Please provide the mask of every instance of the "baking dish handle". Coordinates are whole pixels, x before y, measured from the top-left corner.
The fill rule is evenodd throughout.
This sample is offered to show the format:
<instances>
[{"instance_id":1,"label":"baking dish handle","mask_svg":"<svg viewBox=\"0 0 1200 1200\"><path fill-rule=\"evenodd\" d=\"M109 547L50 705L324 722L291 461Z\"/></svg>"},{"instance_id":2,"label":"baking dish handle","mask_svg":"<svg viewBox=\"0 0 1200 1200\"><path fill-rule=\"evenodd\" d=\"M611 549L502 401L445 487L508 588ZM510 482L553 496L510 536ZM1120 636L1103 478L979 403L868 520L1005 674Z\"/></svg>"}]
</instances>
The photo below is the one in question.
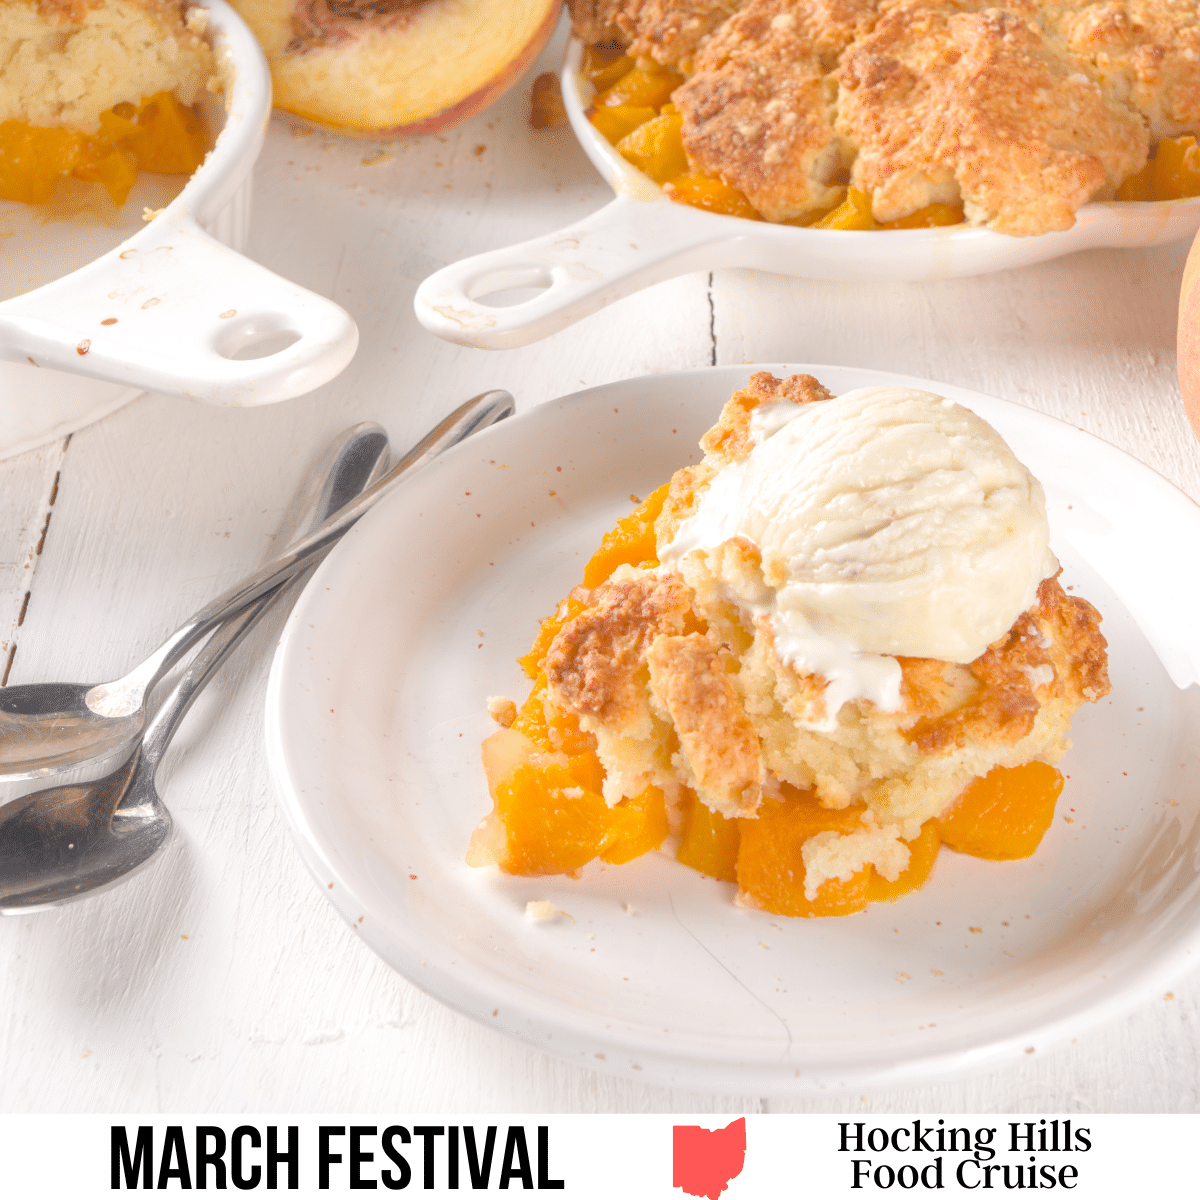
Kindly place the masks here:
<instances>
[{"instance_id":1,"label":"baking dish handle","mask_svg":"<svg viewBox=\"0 0 1200 1200\"><path fill-rule=\"evenodd\" d=\"M737 241L714 228L713 216L661 198L641 200L620 196L574 225L524 243L474 256L437 271L419 286L414 301L417 318L427 331L449 341L483 349L507 349L535 342L646 286L693 270L728 264L714 260L714 245ZM518 289L540 289L536 295L510 304L487 302L490 297Z\"/></svg>"},{"instance_id":2,"label":"baking dish handle","mask_svg":"<svg viewBox=\"0 0 1200 1200\"><path fill-rule=\"evenodd\" d=\"M353 319L336 304L278 276L206 234L187 213L172 221L169 212L118 248L63 278L0 305L0 358L216 404L251 407L305 394L338 374L353 357L359 336Z\"/></svg>"}]
</instances>

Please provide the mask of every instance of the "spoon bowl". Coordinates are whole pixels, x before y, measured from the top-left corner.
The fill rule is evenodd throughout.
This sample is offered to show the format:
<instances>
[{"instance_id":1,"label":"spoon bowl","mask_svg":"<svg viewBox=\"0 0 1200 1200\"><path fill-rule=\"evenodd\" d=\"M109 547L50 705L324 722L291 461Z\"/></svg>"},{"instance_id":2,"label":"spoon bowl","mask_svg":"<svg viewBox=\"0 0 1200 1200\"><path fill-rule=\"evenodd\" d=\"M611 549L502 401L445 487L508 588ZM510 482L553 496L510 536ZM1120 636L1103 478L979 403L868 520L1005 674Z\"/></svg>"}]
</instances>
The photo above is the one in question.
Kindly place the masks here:
<instances>
[{"instance_id":1,"label":"spoon bowl","mask_svg":"<svg viewBox=\"0 0 1200 1200\"><path fill-rule=\"evenodd\" d=\"M113 886L148 863L169 838L174 822L156 790L155 775L170 741L192 702L241 640L288 587L282 585L221 625L189 666L146 727L142 739L121 767L100 779L41 790L0 808L0 914L39 911Z\"/></svg>"},{"instance_id":2,"label":"spoon bowl","mask_svg":"<svg viewBox=\"0 0 1200 1200\"><path fill-rule=\"evenodd\" d=\"M223 622L192 662L147 724L141 696L133 712L111 719L88 710L88 694L97 690L86 685L54 684L27 689L29 699L40 702L46 713L3 713L0 734L24 721L31 746L64 748L55 758L75 762L72 756L91 748L95 759L109 757L132 741L134 751L113 771L99 779L62 785L30 794L0 808L0 915L37 911L115 886L148 863L171 836L173 821L154 784L158 766L176 729L198 694L235 647L287 587L285 583L251 603L244 612ZM387 470L389 441L382 427L368 422L349 429L331 444L294 502L287 521L302 537L363 492Z\"/></svg>"},{"instance_id":3,"label":"spoon bowl","mask_svg":"<svg viewBox=\"0 0 1200 1200\"><path fill-rule=\"evenodd\" d=\"M103 725L126 728L135 720L140 739L122 765L101 779L44 789L0 807L0 914L26 913L58 905L114 886L148 863L170 836L173 820L158 794L154 780L161 759L192 702L236 646L297 577L401 476L476 431L508 416L514 406L508 393L489 393L468 402L440 424L385 475L387 443L378 426L357 426L337 441L325 458L327 485L307 491L304 529L312 529L287 551L218 601L236 610L223 619L143 729L141 701L134 715L116 719L96 717ZM49 705L81 700L89 706L98 687L83 691L83 685L44 685L41 694ZM98 733L90 718L80 714L74 726L64 719L61 728ZM371 453L353 453L356 442L375 437ZM60 728L58 711L51 710L50 732ZM156 664L162 652L146 661Z\"/></svg>"},{"instance_id":4,"label":"spoon bowl","mask_svg":"<svg viewBox=\"0 0 1200 1200\"><path fill-rule=\"evenodd\" d=\"M145 770L140 749L110 775L92 782L60 786L13 802L0 812L0 914L35 911L113 886L149 862L170 836L174 822L154 787L153 768Z\"/></svg>"},{"instance_id":5,"label":"spoon bowl","mask_svg":"<svg viewBox=\"0 0 1200 1200\"><path fill-rule=\"evenodd\" d=\"M56 683L17 684L0 689L0 781L43 778L67 771L85 762L109 759L133 746L141 734L147 718L147 699L154 686L209 628L196 626L194 618L130 673L118 681L98 684ZM336 513L385 473L389 456L387 433L375 423L364 423L346 431L330 444L294 499L285 522L299 538L307 535L329 515Z\"/></svg>"},{"instance_id":6,"label":"spoon bowl","mask_svg":"<svg viewBox=\"0 0 1200 1200\"><path fill-rule=\"evenodd\" d=\"M123 765L101 779L43 789L0 808L0 914L9 915L52 907L115 885L146 865L169 838L174 823L156 788L155 775L174 733L196 697L241 640L288 587L282 585L221 625L189 666L146 727L142 738Z\"/></svg>"},{"instance_id":7,"label":"spoon bowl","mask_svg":"<svg viewBox=\"0 0 1200 1200\"><path fill-rule=\"evenodd\" d=\"M0 689L0 777L7 779L38 778L65 770L85 760L100 759L126 748L139 736L145 721L145 707L140 703L133 711L110 717L91 711L86 698L94 685L60 683ZM9 764L7 751L16 754L18 746L20 757Z\"/></svg>"}]
</instances>

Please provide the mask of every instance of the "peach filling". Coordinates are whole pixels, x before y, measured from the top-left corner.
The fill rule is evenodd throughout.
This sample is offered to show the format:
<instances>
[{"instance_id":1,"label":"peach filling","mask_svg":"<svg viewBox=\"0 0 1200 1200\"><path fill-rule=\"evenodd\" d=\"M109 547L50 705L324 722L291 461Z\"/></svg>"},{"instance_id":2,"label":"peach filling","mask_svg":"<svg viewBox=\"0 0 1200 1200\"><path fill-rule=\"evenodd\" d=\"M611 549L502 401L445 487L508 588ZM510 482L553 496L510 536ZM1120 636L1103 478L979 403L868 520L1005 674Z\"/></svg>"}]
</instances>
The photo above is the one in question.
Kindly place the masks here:
<instances>
[{"instance_id":1,"label":"peach filling","mask_svg":"<svg viewBox=\"0 0 1200 1200\"><path fill-rule=\"evenodd\" d=\"M1063 778L1056 769L1044 763L1035 761L1013 768L997 768L971 785L937 823L941 840L953 850L979 857L997 860L1019 859L1032 856L1053 819L1056 801L1063 787Z\"/></svg>"},{"instance_id":2,"label":"peach filling","mask_svg":"<svg viewBox=\"0 0 1200 1200\"><path fill-rule=\"evenodd\" d=\"M32 126L16 120L0 121L0 199L39 204L49 200L64 174L83 181L102 183L117 206L123 204L140 171L170 174L190 174L200 165L208 149L207 139L198 115L168 92L162 92L137 105L122 103L100 115L100 130L93 135L67 129Z\"/></svg>"},{"instance_id":3,"label":"peach filling","mask_svg":"<svg viewBox=\"0 0 1200 1200\"><path fill-rule=\"evenodd\" d=\"M540 675L532 692L512 726L493 735L483 744L483 761L495 807L474 834L467 862L477 865L494 862L509 873L523 875L571 873L597 857L612 864L624 863L662 845L668 831L665 797L655 786L610 808L600 794L604 773L594 750L592 735L581 733L574 717L559 715L545 703L545 675Z\"/></svg>"},{"instance_id":4,"label":"peach filling","mask_svg":"<svg viewBox=\"0 0 1200 1200\"><path fill-rule=\"evenodd\" d=\"M811 836L828 831L845 834L861 828L862 804L838 810L821 807L813 794L781 784L779 799L764 800L756 818L731 820L711 811L686 789L681 804L677 860L705 875L737 884L744 903L780 915L810 917L845 915L920 888L927 881L941 845L981 858L1010 859L1031 856L1051 822L1063 779L1056 769L1038 761L1013 768L997 768L974 782L938 820L927 821L909 845L909 864L896 880L886 880L869 865L845 878L825 879L813 899L806 898L803 845ZM559 713L547 700L543 660L557 632L585 608L585 602L571 595L542 624L530 653L518 661L535 685L511 726L492 735L482 744L483 763L494 807L473 834L466 861L475 866L495 864L512 875L574 873L594 859L618 865L662 846L669 830L665 796L654 786L609 808L602 795L603 771L592 734L580 730L576 716ZM650 495L607 533L584 569L584 587L596 588L620 565L657 566L654 524L666 497L666 485Z\"/></svg>"},{"instance_id":5,"label":"peach filling","mask_svg":"<svg viewBox=\"0 0 1200 1200\"><path fill-rule=\"evenodd\" d=\"M1200 150L1194 137L1163 138L1143 170L1125 181L1117 190L1115 198L1120 201L1144 201L1171 200L1200 195Z\"/></svg>"},{"instance_id":6,"label":"peach filling","mask_svg":"<svg viewBox=\"0 0 1200 1200\"><path fill-rule=\"evenodd\" d=\"M627 161L657 182L671 200L722 214L764 220L741 192L718 179L691 171L682 140L682 118L668 98L684 78L668 69L651 69L620 53L588 46L583 53L581 72L598 89L587 115L591 122ZM1121 201L1171 200L1200 195L1200 148L1193 137L1163 138L1143 170L1122 183L1114 197ZM956 225L964 222L963 206L933 203L895 221L879 222L873 218L870 195L848 185L840 187L837 204L783 224L831 230L894 230Z\"/></svg>"}]
</instances>

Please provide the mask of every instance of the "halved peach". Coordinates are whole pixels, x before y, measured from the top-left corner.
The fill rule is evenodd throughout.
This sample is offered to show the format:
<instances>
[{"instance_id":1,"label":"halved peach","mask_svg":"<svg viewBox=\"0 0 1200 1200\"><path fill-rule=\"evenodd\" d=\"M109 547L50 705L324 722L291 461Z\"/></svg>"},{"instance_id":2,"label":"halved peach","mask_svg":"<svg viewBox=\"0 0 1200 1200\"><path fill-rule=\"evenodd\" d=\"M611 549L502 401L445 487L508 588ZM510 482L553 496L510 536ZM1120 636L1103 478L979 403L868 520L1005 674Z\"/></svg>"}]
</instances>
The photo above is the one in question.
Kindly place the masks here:
<instances>
[{"instance_id":1,"label":"halved peach","mask_svg":"<svg viewBox=\"0 0 1200 1200\"><path fill-rule=\"evenodd\" d=\"M377 138L415 137L444 130L478 113L510 88L531 64L551 36L561 9L561 0L231 0L263 46L272 69L275 106L344 132Z\"/></svg>"}]
</instances>

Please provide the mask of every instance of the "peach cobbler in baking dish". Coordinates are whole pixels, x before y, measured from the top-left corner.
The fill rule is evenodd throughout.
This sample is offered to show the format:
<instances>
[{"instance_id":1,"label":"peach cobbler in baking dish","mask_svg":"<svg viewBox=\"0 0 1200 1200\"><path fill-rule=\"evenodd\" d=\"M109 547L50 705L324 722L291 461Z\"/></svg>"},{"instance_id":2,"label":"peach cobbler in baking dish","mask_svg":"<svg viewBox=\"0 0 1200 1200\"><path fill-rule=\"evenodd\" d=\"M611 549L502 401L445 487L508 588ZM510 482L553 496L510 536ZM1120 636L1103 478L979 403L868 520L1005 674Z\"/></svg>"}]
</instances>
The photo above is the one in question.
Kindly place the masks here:
<instances>
[{"instance_id":1,"label":"peach cobbler in baking dish","mask_svg":"<svg viewBox=\"0 0 1200 1200\"><path fill-rule=\"evenodd\" d=\"M595 88L589 119L628 161L654 179L672 199L726 214L829 229L895 229L969 222L1018 236L1069 228L1088 200L1170 200L1200 193L1200 4L1187 0L571 0L575 31L586 44L581 73Z\"/></svg>"},{"instance_id":2,"label":"peach cobbler in baking dish","mask_svg":"<svg viewBox=\"0 0 1200 1200\"><path fill-rule=\"evenodd\" d=\"M1098 611L1059 586L1041 487L992 428L969 410L930 393L895 387L864 388L835 397L810 375L779 379L761 372L731 398L701 443L704 460L679 471L607 534L576 587L547 620L521 664L534 683L524 704L493 696L488 707L501 728L483 743L483 762L494 806L472 836L467 862L522 875L573 873L593 859L618 864L668 844L679 862L737 885L740 903L792 916L843 915L922 886L941 846L995 860L1032 855L1054 814L1071 715L1110 690Z\"/></svg>"},{"instance_id":3,"label":"peach cobbler in baking dish","mask_svg":"<svg viewBox=\"0 0 1200 1200\"><path fill-rule=\"evenodd\" d=\"M211 143L196 107L200 96L217 83L215 55L204 37L208 10L179 0L0 0L0 199L40 205L50 199L63 181L103 186L114 204L123 205L140 172L189 175L202 163Z\"/></svg>"}]
</instances>

